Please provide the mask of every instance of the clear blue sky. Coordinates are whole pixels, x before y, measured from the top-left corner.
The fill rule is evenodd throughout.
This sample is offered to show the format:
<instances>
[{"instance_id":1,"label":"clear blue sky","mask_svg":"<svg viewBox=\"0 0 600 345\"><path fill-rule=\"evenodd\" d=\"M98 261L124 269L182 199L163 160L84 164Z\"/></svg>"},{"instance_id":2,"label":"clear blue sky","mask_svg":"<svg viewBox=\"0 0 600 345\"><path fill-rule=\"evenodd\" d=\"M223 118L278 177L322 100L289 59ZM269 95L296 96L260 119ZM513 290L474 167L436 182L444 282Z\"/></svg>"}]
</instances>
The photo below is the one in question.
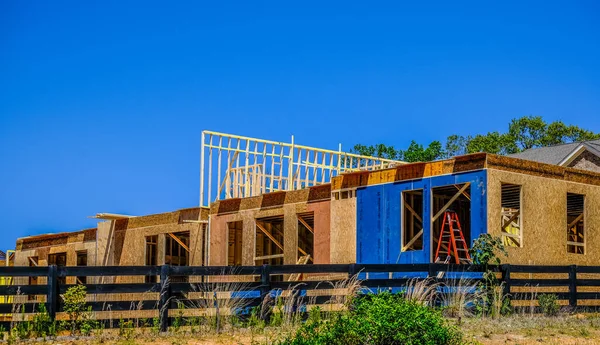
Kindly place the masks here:
<instances>
[{"instance_id":1,"label":"clear blue sky","mask_svg":"<svg viewBox=\"0 0 600 345\"><path fill-rule=\"evenodd\" d=\"M383 142L403 147L413 139L425 143L454 133L469 134L505 129L510 119L529 114L542 115L548 121L559 119L600 132L600 6L597 1L439 1L420 5L367 2L299 2L296 6L275 2L169 2L90 1L0 1L0 248L12 248L17 237L48 232L69 231L96 226L87 216L103 211L142 215L195 206L198 202L199 140L201 129L286 141L294 133L297 143L326 148Z\"/></svg>"}]
</instances>

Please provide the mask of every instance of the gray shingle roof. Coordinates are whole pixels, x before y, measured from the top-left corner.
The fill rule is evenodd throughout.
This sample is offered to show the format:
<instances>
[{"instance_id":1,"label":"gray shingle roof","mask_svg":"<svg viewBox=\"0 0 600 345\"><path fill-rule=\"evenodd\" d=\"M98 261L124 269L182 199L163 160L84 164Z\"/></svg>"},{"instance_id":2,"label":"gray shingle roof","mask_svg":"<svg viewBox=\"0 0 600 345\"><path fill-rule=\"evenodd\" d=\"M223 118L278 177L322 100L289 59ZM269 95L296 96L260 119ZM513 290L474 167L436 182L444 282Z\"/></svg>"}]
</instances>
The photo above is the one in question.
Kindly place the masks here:
<instances>
[{"instance_id":1,"label":"gray shingle roof","mask_svg":"<svg viewBox=\"0 0 600 345\"><path fill-rule=\"evenodd\" d=\"M598 155L600 152L600 138L599 140L595 140L583 142L577 142L557 145L545 147L529 149L520 153L509 155L511 157L538 162L558 165L562 161L581 145L584 145L590 151Z\"/></svg>"}]
</instances>

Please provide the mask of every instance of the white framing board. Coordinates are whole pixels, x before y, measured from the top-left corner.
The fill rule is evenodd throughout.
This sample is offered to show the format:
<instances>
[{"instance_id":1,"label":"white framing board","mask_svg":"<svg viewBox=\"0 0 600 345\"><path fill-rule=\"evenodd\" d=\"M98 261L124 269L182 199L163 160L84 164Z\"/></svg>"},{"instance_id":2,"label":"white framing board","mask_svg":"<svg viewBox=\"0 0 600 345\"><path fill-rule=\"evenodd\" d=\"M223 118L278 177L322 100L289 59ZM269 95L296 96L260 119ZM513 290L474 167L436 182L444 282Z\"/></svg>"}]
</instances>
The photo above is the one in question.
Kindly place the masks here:
<instances>
[{"instance_id":1,"label":"white framing board","mask_svg":"<svg viewBox=\"0 0 600 345\"><path fill-rule=\"evenodd\" d=\"M201 136L200 179L200 207L208 207L212 201L255 196L271 192L297 190L331 182L332 177L348 172L384 169L404 162L359 155L341 151L341 143L337 151L316 148L296 144L292 135L290 143L272 141L204 130Z\"/></svg>"}]
</instances>

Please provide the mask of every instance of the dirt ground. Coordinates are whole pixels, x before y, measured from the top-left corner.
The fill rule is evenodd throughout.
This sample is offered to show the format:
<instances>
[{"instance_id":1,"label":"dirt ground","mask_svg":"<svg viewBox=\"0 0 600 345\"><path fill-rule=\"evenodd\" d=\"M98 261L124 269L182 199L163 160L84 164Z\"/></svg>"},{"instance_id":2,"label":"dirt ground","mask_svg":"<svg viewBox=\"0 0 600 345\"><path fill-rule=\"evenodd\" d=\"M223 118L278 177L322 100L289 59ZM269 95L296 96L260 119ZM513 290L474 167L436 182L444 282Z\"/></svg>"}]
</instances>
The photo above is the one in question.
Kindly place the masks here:
<instances>
[{"instance_id":1,"label":"dirt ground","mask_svg":"<svg viewBox=\"0 0 600 345\"><path fill-rule=\"evenodd\" d=\"M455 320L450 321L462 329L468 344L479 345L525 345L554 344L577 345L600 344L600 315L583 315L579 314L572 316L551 317L527 316L517 316L505 317L495 320L490 319L470 318L461 321ZM127 339L120 338L113 334L106 334L101 337L79 338L63 337L53 340L39 341L39 343L69 345L94 345L107 344L130 345L271 345L278 339L293 331L292 329L267 329L256 333L246 329L229 330L221 334L197 333L193 334L182 331L178 334L166 336L154 336L148 333L137 330Z\"/></svg>"}]
</instances>

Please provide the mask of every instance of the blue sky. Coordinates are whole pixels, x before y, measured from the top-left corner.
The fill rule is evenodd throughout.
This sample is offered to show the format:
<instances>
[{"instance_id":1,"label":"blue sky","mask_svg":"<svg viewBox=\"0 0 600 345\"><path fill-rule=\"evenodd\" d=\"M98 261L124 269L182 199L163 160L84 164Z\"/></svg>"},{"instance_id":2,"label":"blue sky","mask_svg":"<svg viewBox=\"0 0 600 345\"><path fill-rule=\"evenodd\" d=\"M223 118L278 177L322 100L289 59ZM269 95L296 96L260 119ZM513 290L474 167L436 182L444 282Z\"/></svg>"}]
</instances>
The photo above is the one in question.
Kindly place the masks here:
<instances>
[{"instance_id":1,"label":"blue sky","mask_svg":"<svg viewBox=\"0 0 600 345\"><path fill-rule=\"evenodd\" d=\"M505 129L510 118L534 114L600 131L600 5L594 1L537 1L410 2L300 2L294 5L283 2L187 2L79 1L0 1L0 249L13 248L17 237L49 232L70 231L96 225L88 216L102 211L142 215L198 205L200 131L204 129L284 141L294 134L297 143L336 150L338 142L348 149L356 143L385 143L403 147L413 139L423 143L443 139L450 134L472 134Z\"/></svg>"}]
</instances>

